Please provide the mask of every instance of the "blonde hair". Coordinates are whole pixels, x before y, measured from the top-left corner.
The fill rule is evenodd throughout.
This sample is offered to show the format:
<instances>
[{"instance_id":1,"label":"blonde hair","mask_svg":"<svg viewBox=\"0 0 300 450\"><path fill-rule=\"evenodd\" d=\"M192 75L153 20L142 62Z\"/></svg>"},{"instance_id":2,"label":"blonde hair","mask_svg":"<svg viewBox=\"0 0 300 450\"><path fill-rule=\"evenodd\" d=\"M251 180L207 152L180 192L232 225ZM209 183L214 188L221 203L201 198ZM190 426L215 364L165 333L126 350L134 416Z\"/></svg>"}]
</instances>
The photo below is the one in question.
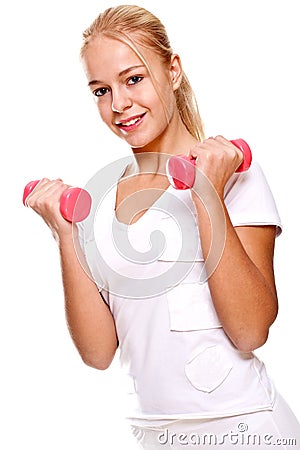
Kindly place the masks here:
<instances>
[{"instance_id":1,"label":"blonde hair","mask_svg":"<svg viewBox=\"0 0 300 450\"><path fill-rule=\"evenodd\" d=\"M83 34L84 42L81 49L81 57L84 57L85 51L90 41L100 34L119 40L130 46L145 65L150 75L155 87L155 79L149 65L143 55L136 47L135 41L157 53L165 64L169 65L172 57L173 53L165 28L158 18L145 9L137 6L129 5L122 5L109 8L99 15L90 26ZM180 87L175 92L176 103L182 121L187 129L194 137L200 141L204 140L204 134L202 121L200 116L196 99L189 81L184 71Z\"/></svg>"}]
</instances>

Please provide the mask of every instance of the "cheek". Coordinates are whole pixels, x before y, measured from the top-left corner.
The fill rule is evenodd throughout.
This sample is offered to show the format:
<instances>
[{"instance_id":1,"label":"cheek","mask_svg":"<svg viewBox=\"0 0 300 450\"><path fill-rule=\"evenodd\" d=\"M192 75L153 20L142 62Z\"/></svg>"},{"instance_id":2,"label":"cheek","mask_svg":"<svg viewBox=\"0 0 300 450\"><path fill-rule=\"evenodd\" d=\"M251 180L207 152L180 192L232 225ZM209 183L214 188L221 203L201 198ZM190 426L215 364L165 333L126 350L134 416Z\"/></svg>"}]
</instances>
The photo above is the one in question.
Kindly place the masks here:
<instances>
[{"instance_id":1,"label":"cheek","mask_svg":"<svg viewBox=\"0 0 300 450\"><path fill-rule=\"evenodd\" d=\"M102 121L107 124L111 124L112 111L109 102L105 101L98 101L97 106L98 112Z\"/></svg>"},{"instance_id":2,"label":"cheek","mask_svg":"<svg viewBox=\"0 0 300 450\"><path fill-rule=\"evenodd\" d=\"M167 114L171 115L174 113L174 109L176 104L176 99L174 93L174 91L169 87L165 90L164 95L164 100L165 110L169 113Z\"/></svg>"},{"instance_id":3,"label":"cheek","mask_svg":"<svg viewBox=\"0 0 300 450\"><path fill-rule=\"evenodd\" d=\"M172 90L167 82L165 82L163 86L160 90L158 94L156 94L157 102L157 107L160 108L161 112L164 116L165 119L170 120L174 112L174 109L176 102L173 90Z\"/></svg>"},{"instance_id":4,"label":"cheek","mask_svg":"<svg viewBox=\"0 0 300 450\"><path fill-rule=\"evenodd\" d=\"M151 105L150 107L153 113L155 118L162 122L169 120L172 115L174 108L172 100L170 96L165 92L158 95L156 92L156 95L152 97Z\"/></svg>"}]
</instances>

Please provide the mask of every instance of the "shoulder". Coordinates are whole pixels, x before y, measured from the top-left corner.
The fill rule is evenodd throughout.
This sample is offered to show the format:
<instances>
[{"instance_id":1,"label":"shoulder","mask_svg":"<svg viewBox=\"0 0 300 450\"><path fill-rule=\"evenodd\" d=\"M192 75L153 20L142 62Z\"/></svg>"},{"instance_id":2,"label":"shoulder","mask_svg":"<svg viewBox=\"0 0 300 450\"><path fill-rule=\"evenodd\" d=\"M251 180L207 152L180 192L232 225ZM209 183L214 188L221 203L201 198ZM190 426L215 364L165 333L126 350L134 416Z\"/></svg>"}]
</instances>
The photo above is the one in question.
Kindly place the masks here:
<instances>
[{"instance_id":1,"label":"shoulder","mask_svg":"<svg viewBox=\"0 0 300 450\"><path fill-rule=\"evenodd\" d=\"M276 225L278 235L281 231L281 222L274 197L268 182L262 168L258 162L254 161L248 171L241 173L237 173L232 176L225 187L224 201L232 220L233 225Z\"/></svg>"},{"instance_id":2,"label":"shoulder","mask_svg":"<svg viewBox=\"0 0 300 450\"><path fill-rule=\"evenodd\" d=\"M268 182L262 168L258 162L254 161L251 166L247 171L240 173L234 173L227 183L225 187L224 198L226 203L230 204L237 198L241 198L242 196L244 202L248 197L248 200L256 198L258 195L262 196L273 203L274 199Z\"/></svg>"},{"instance_id":3,"label":"shoulder","mask_svg":"<svg viewBox=\"0 0 300 450\"><path fill-rule=\"evenodd\" d=\"M257 161L253 161L250 168L246 171L241 173L237 173L233 174L229 181L227 183L225 187L225 199L230 196L234 194L237 190L242 189L249 188L256 189L256 191L258 187L264 187L270 189L266 178L262 168Z\"/></svg>"}]
</instances>

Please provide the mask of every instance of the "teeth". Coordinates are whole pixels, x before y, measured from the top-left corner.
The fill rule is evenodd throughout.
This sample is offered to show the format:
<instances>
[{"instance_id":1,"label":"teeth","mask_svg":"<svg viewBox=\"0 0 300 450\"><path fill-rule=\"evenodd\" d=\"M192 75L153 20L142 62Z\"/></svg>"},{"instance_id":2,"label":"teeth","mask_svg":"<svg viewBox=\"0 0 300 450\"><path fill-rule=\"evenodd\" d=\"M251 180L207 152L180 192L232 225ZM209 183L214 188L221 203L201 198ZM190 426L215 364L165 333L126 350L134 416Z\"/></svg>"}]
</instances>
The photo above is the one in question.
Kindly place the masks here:
<instances>
[{"instance_id":1,"label":"teeth","mask_svg":"<svg viewBox=\"0 0 300 450\"><path fill-rule=\"evenodd\" d=\"M123 122L119 125L125 126L129 126L134 124L141 118L139 117L134 119L133 119L127 122Z\"/></svg>"}]
</instances>

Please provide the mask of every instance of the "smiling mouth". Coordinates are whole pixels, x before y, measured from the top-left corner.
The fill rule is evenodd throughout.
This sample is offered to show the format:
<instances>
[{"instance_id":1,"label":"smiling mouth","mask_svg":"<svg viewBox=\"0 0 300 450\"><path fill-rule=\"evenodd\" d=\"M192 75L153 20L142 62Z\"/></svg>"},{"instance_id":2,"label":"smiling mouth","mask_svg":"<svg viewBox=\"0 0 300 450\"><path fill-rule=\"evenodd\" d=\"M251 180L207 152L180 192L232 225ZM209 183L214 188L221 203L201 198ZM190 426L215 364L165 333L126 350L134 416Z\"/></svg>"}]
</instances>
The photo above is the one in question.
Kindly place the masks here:
<instances>
[{"instance_id":1,"label":"smiling mouth","mask_svg":"<svg viewBox=\"0 0 300 450\"><path fill-rule=\"evenodd\" d=\"M131 118L130 119L119 122L116 123L116 124L119 128L126 129L133 127L139 123L141 122L146 113Z\"/></svg>"}]
</instances>

